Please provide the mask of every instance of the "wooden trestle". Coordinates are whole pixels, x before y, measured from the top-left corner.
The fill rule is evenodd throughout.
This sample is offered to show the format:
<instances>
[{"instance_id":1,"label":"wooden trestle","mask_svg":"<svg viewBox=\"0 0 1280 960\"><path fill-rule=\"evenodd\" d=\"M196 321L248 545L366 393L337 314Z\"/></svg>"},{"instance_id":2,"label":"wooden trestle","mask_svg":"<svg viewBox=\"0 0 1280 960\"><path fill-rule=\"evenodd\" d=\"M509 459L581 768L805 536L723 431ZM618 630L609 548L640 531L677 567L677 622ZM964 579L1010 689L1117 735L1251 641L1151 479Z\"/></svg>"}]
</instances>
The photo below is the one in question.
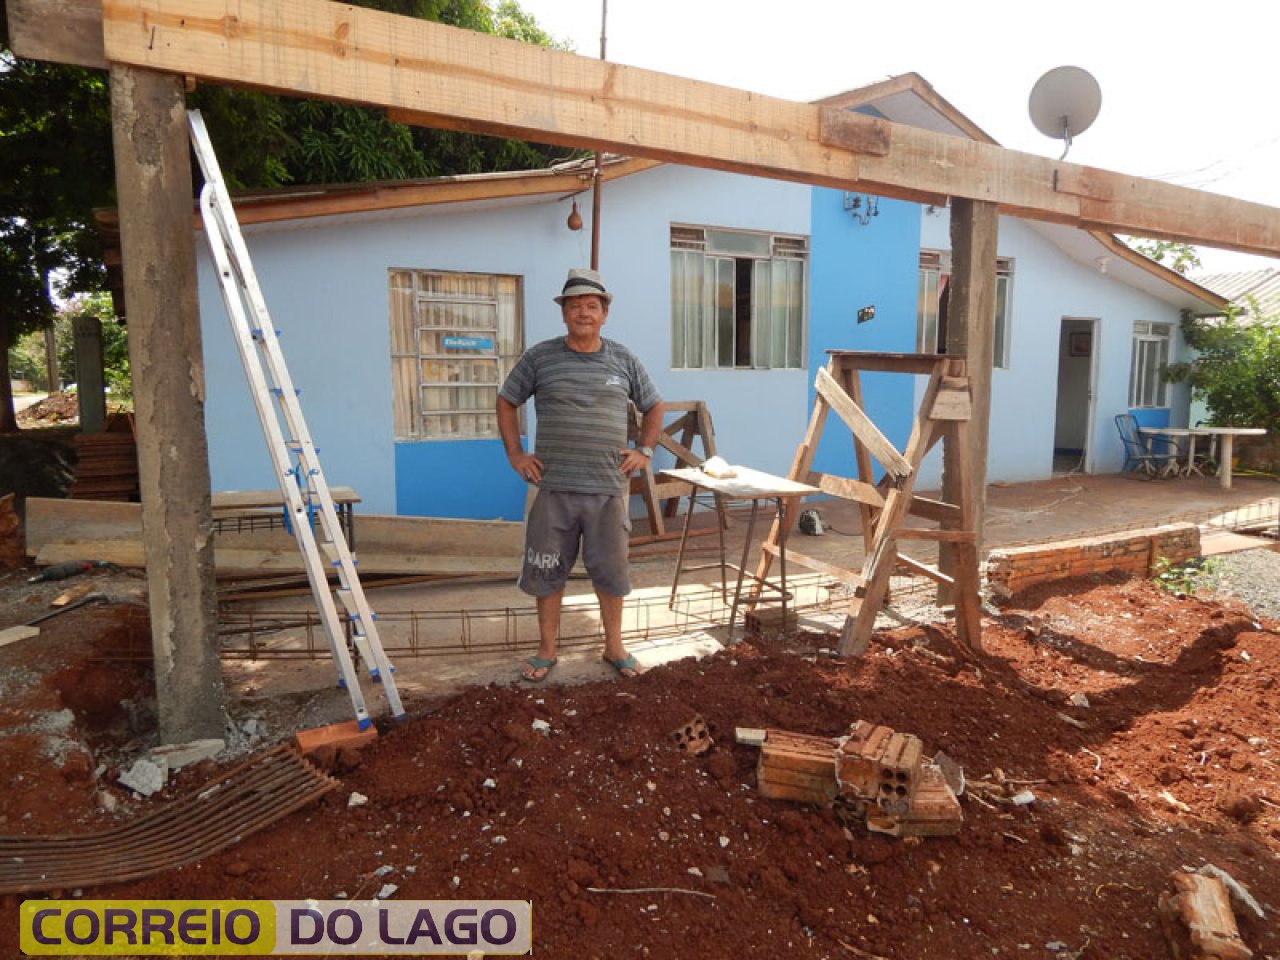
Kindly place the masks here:
<instances>
[{"instance_id":1,"label":"wooden trestle","mask_svg":"<svg viewBox=\"0 0 1280 960\"><path fill-rule=\"evenodd\" d=\"M829 364L816 376L816 399L807 432L796 453L788 478L819 487L825 494L859 503L866 560L860 570L846 569L788 548L785 561L830 575L852 587L852 596L837 648L841 656L863 654L887 594L890 576L898 566L952 587L957 635L961 642L975 651L981 647L977 536L974 529L975 508L967 481L959 484L959 503L948 503L914 496L913 489L921 462L933 445L943 439L961 477L967 479L971 401L965 359L952 356L829 351ZM862 410L861 371L924 375L929 378L905 449L900 453ZM847 478L811 470L829 411L835 413L853 435L857 479ZM955 576L897 553L897 542L904 539L928 539L952 544L955 552ZM794 526L799 505L789 500L783 519L775 521L761 551L756 583L765 578L779 549L780 532ZM936 529L907 528L902 525L909 514L939 523ZM874 482L873 458L884 470L879 483ZM761 596L758 586L750 600L753 605Z\"/></svg>"}]
</instances>

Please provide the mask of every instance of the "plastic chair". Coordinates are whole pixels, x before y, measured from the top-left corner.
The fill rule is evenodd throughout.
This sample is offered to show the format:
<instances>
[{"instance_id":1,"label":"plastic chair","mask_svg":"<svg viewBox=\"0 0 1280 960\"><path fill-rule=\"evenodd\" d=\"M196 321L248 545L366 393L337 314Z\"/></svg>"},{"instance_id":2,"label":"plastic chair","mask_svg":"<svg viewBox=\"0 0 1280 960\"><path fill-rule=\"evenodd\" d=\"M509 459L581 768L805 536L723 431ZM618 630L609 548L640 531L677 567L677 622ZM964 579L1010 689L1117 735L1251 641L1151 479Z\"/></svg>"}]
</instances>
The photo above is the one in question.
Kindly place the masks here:
<instances>
[{"instance_id":1,"label":"plastic chair","mask_svg":"<svg viewBox=\"0 0 1280 960\"><path fill-rule=\"evenodd\" d=\"M1125 459L1121 472L1139 471L1149 478L1156 478L1176 467L1180 448L1171 438L1154 436L1149 444L1142 438L1136 418L1130 414L1115 415L1115 421L1125 450Z\"/></svg>"}]
</instances>

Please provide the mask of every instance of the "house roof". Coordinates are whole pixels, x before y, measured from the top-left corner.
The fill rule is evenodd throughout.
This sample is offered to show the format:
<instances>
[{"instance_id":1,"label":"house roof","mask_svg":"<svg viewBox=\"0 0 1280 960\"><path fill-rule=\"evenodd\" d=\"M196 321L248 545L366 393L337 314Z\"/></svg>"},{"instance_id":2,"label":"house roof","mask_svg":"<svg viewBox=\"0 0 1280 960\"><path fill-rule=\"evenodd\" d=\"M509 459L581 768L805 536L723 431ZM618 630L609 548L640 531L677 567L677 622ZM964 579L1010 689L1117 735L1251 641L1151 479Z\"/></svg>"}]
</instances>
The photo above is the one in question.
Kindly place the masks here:
<instances>
[{"instance_id":1,"label":"house roof","mask_svg":"<svg viewBox=\"0 0 1280 960\"><path fill-rule=\"evenodd\" d=\"M568 161L546 169L453 176L405 181L310 186L238 193L233 199L240 224L248 225L344 214L364 214L439 204L473 202L512 202L549 195L570 196L590 189L594 175L593 159ZM1219 313L1227 307L1227 299L1144 256L1104 231L1085 231L1072 226L1032 222L1031 226L1075 260L1102 271L1177 307L1199 313ZM947 101L919 74L912 72L815 101L819 105L858 110L883 117L889 121L995 144L994 139ZM95 211L109 270L119 266L119 228L115 210ZM601 167L601 180L612 180L661 165L659 161L605 155ZM112 284L118 308L124 299Z\"/></svg>"},{"instance_id":2,"label":"house roof","mask_svg":"<svg viewBox=\"0 0 1280 960\"><path fill-rule=\"evenodd\" d=\"M1256 319L1280 317L1280 269L1265 268L1248 271L1200 275L1196 277L1197 282L1241 307L1246 314Z\"/></svg>"}]
</instances>

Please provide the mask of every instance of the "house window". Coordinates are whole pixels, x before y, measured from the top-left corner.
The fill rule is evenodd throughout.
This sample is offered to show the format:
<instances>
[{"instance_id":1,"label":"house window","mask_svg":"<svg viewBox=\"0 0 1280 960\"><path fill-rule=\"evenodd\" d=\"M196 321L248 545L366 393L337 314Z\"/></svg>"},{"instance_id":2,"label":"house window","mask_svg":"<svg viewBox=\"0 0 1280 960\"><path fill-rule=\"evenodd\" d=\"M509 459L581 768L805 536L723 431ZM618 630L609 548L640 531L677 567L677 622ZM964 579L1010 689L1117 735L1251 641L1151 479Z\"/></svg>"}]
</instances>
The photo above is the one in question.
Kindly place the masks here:
<instances>
[{"instance_id":1,"label":"house window","mask_svg":"<svg viewBox=\"0 0 1280 960\"><path fill-rule=\"evenodd\" d=\"M920 256L917 315L917 353L946 353L946 329L951 272L951 257L949 252L922 250ZM997 368L1007 368L1010 291L1013 273L1013 260L998 257L995 298L993 366Z\"/></svg>"},{"instance_id":2,"label":"house window","mask_svg":"<svg viewBox=\"0 0 1280 960\"><path fill-rule=\"evenodd\" d=\"M671 229L671 281L672 365L674 369L805 368L804 336L808 238L674 225Z\"/></svg>"},{"instance_id":3,"label":"house window","mask_svg":"<svg viewBox=\"0 0 1280 960\"><path fill-rule=\"evenodd\" d=\"M396 440L478 439L498 437L495 408L499 388L523 348L520 278L507 276L393 269L389 274L394 426Z\"/></svg>"},{"instance_id":4,"label":"house window","mask_svg":"<svg viewBox=\"0 0 1280 960\"><path fill-rule=\"evenodd\" d=\"M1164 373L1169 361L1171 323L1134 323L1129 394L1129 408L1167 408L1167 384L1164 378Z\"/></svg>"}]
</instances>

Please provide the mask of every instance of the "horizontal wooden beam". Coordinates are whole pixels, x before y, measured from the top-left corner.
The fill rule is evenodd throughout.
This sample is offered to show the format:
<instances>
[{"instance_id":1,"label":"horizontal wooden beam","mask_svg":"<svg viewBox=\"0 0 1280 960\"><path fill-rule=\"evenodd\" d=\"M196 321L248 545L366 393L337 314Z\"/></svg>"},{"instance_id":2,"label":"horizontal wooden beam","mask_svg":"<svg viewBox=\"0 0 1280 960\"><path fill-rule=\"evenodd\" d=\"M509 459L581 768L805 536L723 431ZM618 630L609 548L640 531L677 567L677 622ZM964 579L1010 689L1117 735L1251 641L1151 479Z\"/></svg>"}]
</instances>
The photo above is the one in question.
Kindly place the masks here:
<instances>
[{"instance_id":1,"label":"horizontal wooden beam","mask_svg":"<svg viewBox=\"0 0 1280 960\"><path fill-rule=\"evenodd\" d=\"M430 125L624 153L696 166L912 199L952 196L994 202L1005 214L1274 256L1280 255L1280 209L1005 149L977 141L742 91L409 18L318 0L103 0L105 54L109 61L295 95L373 105Z\"/></svg>"},{"instance_id":2,"label":"horizontal wooden beam","mask_svg":"<svg viewBox=\"0 0 1280 960\"><path fill-rule=\"evenodd\" d=\"M91 68L106 69L108 65L104 50L102 0L5 0L8 17L9 43L14 53L23 58L49 61Z\"/></svg>"},{"instance_id":3,"label":"horizontal wooden beam","mask_svg":"<svg viewBox=\"0 0 1280 960\"><path fill-rule=\"evenodd\" d=\"M787 563L801 566L819 573L825 574L852 587L859 587L865 582L861 572L841 567L791 549L785 549ZM776 557L781 556L782 551L777 544L766 542L763 546L763 550L770 555Z\"/></svg>"},{"instance_id":4,"label":"horizontal wooden beam","mask_svg":"<svg viewBox=\"0 0 1280 960\"><path fill-rule=\"evenodd\" d=\"M873 485L862 481L819 472L810 472L804 482L817 487L824 493L844 499L858 502L877 509L883 509L885 502L883 494Z\"/></svg>"}]
</instances>

